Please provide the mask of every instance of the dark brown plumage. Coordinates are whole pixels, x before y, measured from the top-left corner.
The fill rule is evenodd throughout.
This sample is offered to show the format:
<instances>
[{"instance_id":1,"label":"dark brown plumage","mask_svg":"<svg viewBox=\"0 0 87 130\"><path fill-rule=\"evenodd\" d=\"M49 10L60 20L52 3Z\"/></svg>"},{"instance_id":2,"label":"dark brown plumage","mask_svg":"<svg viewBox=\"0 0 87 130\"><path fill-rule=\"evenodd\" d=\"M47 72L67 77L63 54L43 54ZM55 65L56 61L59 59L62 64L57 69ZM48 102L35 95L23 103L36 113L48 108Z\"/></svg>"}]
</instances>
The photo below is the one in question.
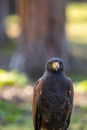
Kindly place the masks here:
<instances>
[{"instance_id":1,"label":"dark brown plumage","mask_svg":"<svg viewBox=\"0 0 87 130\"><path fill-rule=\"evenodd\" d=\"M32 112L33 116L34 130L67 130L68 127L70 123L70 119L72 111L73 103L73 95L74 95L72 83L70 79L65 75L63 71L64 69L63 65L63 61L61 59L57 58L51 58L47 63L45 68L45 72L41 78L36 82L33 92L33 99Z\"/></svg>"}]
</instances>

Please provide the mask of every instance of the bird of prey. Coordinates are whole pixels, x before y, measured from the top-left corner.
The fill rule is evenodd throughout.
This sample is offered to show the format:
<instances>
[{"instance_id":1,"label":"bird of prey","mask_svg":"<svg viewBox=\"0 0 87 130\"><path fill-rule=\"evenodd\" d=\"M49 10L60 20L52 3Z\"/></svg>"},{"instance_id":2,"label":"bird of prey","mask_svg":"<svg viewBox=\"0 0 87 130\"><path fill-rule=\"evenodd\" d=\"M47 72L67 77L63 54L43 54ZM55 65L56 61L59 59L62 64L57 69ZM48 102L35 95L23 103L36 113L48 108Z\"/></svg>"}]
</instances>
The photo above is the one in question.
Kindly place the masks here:
<instances>
[{"instance_id":1,"label":"bird of prey","mask_svg":"<svg viewBox=\"0 0 87 130\"><path fill-rule=\"evenodd\" d=\"M69 128L71 113L72 115L73 101L73 94L74 96L73 86L71 80L65 75L64 70L63 60L59 58L52 58L50 59L49 59L45 67L45 71L43 75L36 83L33 90L33 99L32 110L33 118L34 130L67 130L68 126Z\"/></svg>"}]
</instances>

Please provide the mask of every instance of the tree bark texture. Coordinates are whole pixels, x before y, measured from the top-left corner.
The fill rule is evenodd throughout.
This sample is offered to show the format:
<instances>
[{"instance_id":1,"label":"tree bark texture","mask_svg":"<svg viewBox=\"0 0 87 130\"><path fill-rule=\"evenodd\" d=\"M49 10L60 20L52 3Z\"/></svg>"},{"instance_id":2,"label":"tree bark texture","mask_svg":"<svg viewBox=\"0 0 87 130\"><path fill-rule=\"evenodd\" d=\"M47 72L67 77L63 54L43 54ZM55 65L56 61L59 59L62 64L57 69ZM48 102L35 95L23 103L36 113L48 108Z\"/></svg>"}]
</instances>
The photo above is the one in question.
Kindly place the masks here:
<instances>
[{"instance_id":1,"label":"tree bark texture","mask_svg":"<svg viewBox=\"0 0 87 130\"><path fill-rule=\"evenodd\" d=\"M33 78L38 77L42 74L44 70L44 66L47 60L52 57L59 57L64 59L65 66L67 67L67 44L65 34L65 26L64 28L65 20L65 14L66 0L19 0L17 3L17 10L19 15L21 19L22 32L20 45L19 47L25 58L25 71Z\"/></svg>"}]
</instances>

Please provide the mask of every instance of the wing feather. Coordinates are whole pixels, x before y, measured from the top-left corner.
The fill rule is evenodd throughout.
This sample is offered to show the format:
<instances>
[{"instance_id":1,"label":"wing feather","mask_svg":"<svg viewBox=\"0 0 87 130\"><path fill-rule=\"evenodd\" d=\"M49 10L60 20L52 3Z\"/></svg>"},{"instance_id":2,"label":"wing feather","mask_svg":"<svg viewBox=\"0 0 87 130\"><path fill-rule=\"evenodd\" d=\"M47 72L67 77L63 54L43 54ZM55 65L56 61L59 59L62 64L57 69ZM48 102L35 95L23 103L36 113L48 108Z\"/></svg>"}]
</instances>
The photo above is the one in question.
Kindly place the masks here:
<instances>
[{"instance_id":1,"label":"wing feather","mask_svg":"<svg viewBox=\"0 0 87 130\"><path fill-rule=\"evenodd\" d=\"M40 84L40 80L38 80L35 85L33 91L33 99L32 110L33 118L34 130L40 130L41 125L41 121L40 108L40 92L41 88Z\"/></svg>"},{"instance_id":2,"label":"wing feather","mask_svg":"<svg viewBox=\"0 0 87 130\"><path fill-rule=\"evenodd\" d=\"M72 79L68 78L68 97L72 107L73 107L73 103L74 95L73 85L71 80Z\"/></svg>"},{"instance_id":3,"label":"wing feather","mask_svg":"<svg viewBox=\"0 0 87 130\"><path fill-rule=\"evenodd\" d=\"M73 104L74 93L73 86L72 82L70 78L68 78L68 86L67 84L68 88L67 99L67 105L68 109L66 117L67 123L67 127L66 127L67 129L70 123L70 120L72 112Z\"/></svg>"}]
</instances>

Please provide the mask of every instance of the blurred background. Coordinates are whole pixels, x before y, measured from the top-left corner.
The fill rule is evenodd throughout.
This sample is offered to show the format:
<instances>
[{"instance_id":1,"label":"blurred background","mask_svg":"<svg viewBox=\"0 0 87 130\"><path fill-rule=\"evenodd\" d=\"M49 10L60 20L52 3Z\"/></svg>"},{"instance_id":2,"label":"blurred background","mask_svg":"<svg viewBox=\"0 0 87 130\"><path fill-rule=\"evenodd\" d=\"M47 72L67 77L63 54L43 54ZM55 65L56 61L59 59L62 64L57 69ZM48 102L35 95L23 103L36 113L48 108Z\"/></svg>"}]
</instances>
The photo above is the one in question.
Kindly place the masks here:
<instances>
[{"instance_id":1,"label":"blurred background","mask_svg":"<svg viewBox=\"0 0 87 130\"><path fill-rule=\"evenodd\" d=\"M0 0L0 130L33 130L32 115L31 110L32 112L32 92L33 86L35 82L38 78L42 76L44 69L45 64L49 58L54 57L61 57L64 61L65 71L68 76L72 79L74 87L75 94L74 103L74 107L69 130L87 130L87 0L73 0L69 1L65 0L36 0Z\"/></svg>"}]
</instances>

